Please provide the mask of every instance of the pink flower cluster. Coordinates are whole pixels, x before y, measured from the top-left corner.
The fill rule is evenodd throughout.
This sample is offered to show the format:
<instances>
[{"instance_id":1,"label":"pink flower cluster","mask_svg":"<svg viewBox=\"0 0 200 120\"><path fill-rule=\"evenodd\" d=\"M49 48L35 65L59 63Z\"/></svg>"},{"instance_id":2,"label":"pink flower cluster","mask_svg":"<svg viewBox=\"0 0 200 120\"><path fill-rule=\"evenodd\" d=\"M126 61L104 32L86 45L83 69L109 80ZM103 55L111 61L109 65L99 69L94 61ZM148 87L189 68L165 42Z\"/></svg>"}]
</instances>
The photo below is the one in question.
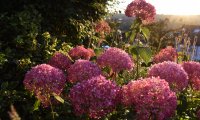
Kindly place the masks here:
<instances>
[{"instance_id":1,"label":"pink flower cluster","mask_svg":"<svg viewBox=\"0 0 200 120\"><path fill-rule=\"evenodd\" d=\"M74 83L90 79L93 77L98 76L101 74L101 70L97 65L90 61L86 60L77 60L68 70L68 80L72 83Z\"/></svg>"},{"instance_id":2,"label":"pink flower cluster","mask_svg":"<svg viewBox=\"0 0 200 120\"><path fill-rule=\"evenodd\" d=\"M198 62L190 61L188 62L184 62L183 61L182 66L187 73L189 78L190 85L191 85L193 89L198 90L200 90L200 63Z\"/></svg>"},{"instance_id":3,"label":"pink flower cluster","mask_svg":"<svg viewBox=\"0 0 200 120\"><path fill-rule=\"evenodd\" d=\"M154 21L156 13L156 11L154 7L154 6L149 3L148 3L144 0L134 0L134 1L130 3L127 7L125 11L125 15L129 17L131 17L136 16L134 17L138 18L144 23L149 24L147 23L152 23Z\"/></svg>"},{"instance_id":4,"label":"pink flower cluster","mask_svg":"<svg viewBox=\"0 0 200 120\"><path fill-rule=\"evenodd\" d=\"M101 76L97 76L99 77L94 77L91 79L87 81L83 81L79 83L72 87L69 94L69 98L71 102L74 109L75 114L78 115L86 114L89 115L90 118L98 119L113 111L115 109L116 105L119 101L118 97L119 95L120 88L114 83L110 81L105 79L105 77Z\"/></svg>"},{"instance_id":5,"label":"pink flower cluster","mask_svg":"<svg viewBox=\"0 0 200 120\"><path fill-rule=\"evenodd\" d=\"M93 50L91 49L87 49L82 46L78 46L74 48L69 51L69 53L70 57L76 60L79 59L84 59L88 60L92 57L96 55L95 54Z\"/></svg>"},{"instance_id":6,"label":"pink flower cluster","mask_svg":"<svg viewBox=\"0 0 200 120\"><path fill-rule=\"evenodd\" d=\"M169 46L167 47L166 48L161 50L158 54L154 56L153 61L155 63L160 63L166 61L174 61L174 63L178 55L176 51L176 49L172 48L174 47Z\"/></svg>"},{"instance_id":7,"label":"pink flower cluster","mask_svg":"<svg viewBox=\"0 0 200 120\"><path fill-rule=\"evenodd\" d=\"M56 67L64 71L68 71L67 70L70 66L72 63L70 59L65 55L64 54L59 52L55 52L54 54L49 61L48 64L54 67Z\"/></svg>"},{"instance_id":8,"label":"pink flower cluster","mask_svg":"<svg viewBox=\"0 0 200 120\"><path fill-rule=\"evenodd\" d=\"M172 90L177 91L175 92L181 91L188 86L188 76L184 69L183 69L181 65L176 64L175 62L167 61L168 62L164 62L156 64L155 64L149 69L148 74L149 77L154 76L154 77L158 77L158 75L161 79L165 79L169 84Z\"/></svg>"},{"instance_id":9,"label":"pink flower cluster","mask_svg":"<svg viewBox=\"0 0 200 120\"><path fill-rule=\"evenodd\" d=\"M110 33L111 29L109 25L106 21L102 20L98 22L95 27L95 32L97 32L102 33L100 32L106 33Z\"/></svg>"},{"instance_id":10,"label":"pink flower cluster","mask_svg":"<svg viewBox=\"0 0 200 120\"><path fill-rule=\"evenodd\" d=\"M29 71L26 73L24 81L23 81L25 88L31 92L35 92L34 93L39 100L40 100L44 107L45 107L49 106L51 101L50 100L50 96L54 93L58 95L60 95L65 85L66 79L66 78L63 72L59 69L46 64L42 64L34 67Z\"/></svg>"},{"instance_id":11,"label":"pink flower cluster","mask_svg":"<svg viewBox=\"0 0 200 120\"><path fill-rule=\"evenodd\" d=\"M130 56L124 51L118 48L112 47L109 48L102 54L97 58L97 63L102 67L106 67L106 66L110 67L113 71L114 72L119 72L123 70L131 70L134 66L134 64Z\"/></svg>"},{"instance_id":12,"label":"pink flower cluster","mask_svg":"<svg viewBox=\"0 0 200 120\"><path fill-rule=\"evenodd\" d=\"M195 76L197 72L198 73L200 78L200 63L198 62L190 61L188 62L184 62L183 61L182 66L187 73L190 80L191 79L194 77L194 74Z\"/></svg>"},{"instance_id":13,"label":"pink flower cluster","mask_svg":"<svg viewBox=\"0 0 200 120\"><path fill-rule=\"evenodd\" d=\"M137 114L136 115L137 119L140 120L150 120L148 119L164 120L171 117L175 112L177 105L177 101L176 94L172 91L170 89L168 83L163 79L157 78L151 77L153 78L146 78L141 80L133 81L122 87L122 103L126 105L127 106L134 106Z\"/></svg>"}]
</instances>

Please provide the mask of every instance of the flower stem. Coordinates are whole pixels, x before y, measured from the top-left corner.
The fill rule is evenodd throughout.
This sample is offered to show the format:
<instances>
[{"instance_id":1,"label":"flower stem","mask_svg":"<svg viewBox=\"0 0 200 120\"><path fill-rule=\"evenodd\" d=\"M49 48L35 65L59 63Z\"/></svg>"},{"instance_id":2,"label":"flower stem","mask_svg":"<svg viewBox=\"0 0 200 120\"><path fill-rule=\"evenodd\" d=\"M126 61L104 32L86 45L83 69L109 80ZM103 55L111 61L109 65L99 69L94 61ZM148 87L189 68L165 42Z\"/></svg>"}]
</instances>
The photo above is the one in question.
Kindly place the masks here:
<instances>
[{"instance_id":1,"label":"flower stem","mask_svg":"<svg viewBox=\"0 0 200 120\"><path fill-rule=\"evenodd\" d=\"M53 106L51 102L51 101L50 99L50 104L52 116L52 119L55 120L54 109L53 111Z\"/></svg>"},{"instance_id":2,"label":"flower stem","mask_svg":"<svg viewBox=\"0 0 200 120\"><path fill-rule=\"evenodd\" d=\"M136 71L137 69L136 79L140 78L139 77L139 54L138 50L137 51L136 58L137 62L137 66ZM137 50L138 48L139 50L139 40L137 40ZM137 38L137 33L136 36Z\"/></svg>"}]
</instances>

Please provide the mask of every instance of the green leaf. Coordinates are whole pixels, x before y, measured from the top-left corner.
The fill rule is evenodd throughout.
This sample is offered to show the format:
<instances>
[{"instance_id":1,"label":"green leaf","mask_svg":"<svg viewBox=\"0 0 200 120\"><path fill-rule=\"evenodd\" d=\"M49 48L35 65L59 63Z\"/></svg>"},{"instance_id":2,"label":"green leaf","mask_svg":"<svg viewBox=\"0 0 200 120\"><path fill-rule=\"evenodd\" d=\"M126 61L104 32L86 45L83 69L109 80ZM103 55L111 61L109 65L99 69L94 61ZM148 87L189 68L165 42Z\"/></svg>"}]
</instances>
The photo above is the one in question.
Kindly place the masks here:
<instances>
[{"instance_id":1,"label":"green leaf","mask_svg":"<svg viewBox=\"0 0 200 120\"><path fill-rule=\"evenodd\" d=\"M142 60L146 63L144 64L147 64L151 61L152 53L151 49L148 47L140 47L138 50L139 55L141 59L144 59Z\"/></svg>"},{"instance_id":2,"label":"green leaf","mask_svg":"<svg viewBox=\"0 0 200 120\"><path fill-rule=\"evenodd\" d=\"M137 47L138 46L130 46L129 48L129 52L132 54L136 54L137 55L138 54Z\"/></svg>"},{"instance_id":3,"label":"green leaf","mask_svg":"<svg viewBox=\"0 0 200 120\"><path fill-rule=\"evenodd\" d=\"M150 30L146 27L141 27L140 30L146 39L149 40L150 36Z\"/></svg>"},{"instance_id":4,"label":"green leaf","mask_svg":"<svg viewBox=\"0 0 200 120\"><path fill-rule=\"evenodd\" d=\"M126 39L127 38L129 38L131 32L129 31L127 32L125 32Z\"/></svg>"},{"instance_id":5,"label":"green leaf","mask_svg":"<svg viewBox=\"0 0 200 120\"><path fill-rule=\"evenodd\" d=\"M137 33L136 34L136 30L134 30L131 32L130 39L129 43L133 43L134 40Z\"/></svg>"},{"instance_id":6,"label":"green leaf","mask_svg":"<svg viewBox=\"0 0 200 120\"><path fill-rule=\"evenodd\" d=\"M129 40L129 44L130 42L132 44L135 38L136 34L136 30L133 30L125 33L126 38L130 39Z\"/></svg>"},{"instance_id":7,"label":"green leaf","mask_svg":"<svg viewBox=\"0 0 200 120\"><path fill-rule=\"evenodd\" d=\"M63 99L58 95L56 93L52 93L52 94L56 100L57 100L62 103L64 103L64 99Z\"/></svg>"},{"instance_id":8,"label":"green leaf","mask_svg":"<svg viewBox=\"0 0 200 120\"><path fill-rule=\"evenodd\" d=\"M138 54L138 50L136 49L139 47L135 46L130 46L129 48L129 52L130 52L134 60L135 59L136 59Z\"/></svg>"},{"instance_id":9,"label":"green leaf","mask_svg":"<svg viewBox=\"0 0 200 120\"><path fill-rule=\"evenodd\" d=\"M95 48L94 51L96 55L97 56L98 56L103 53L103 49L101 48Z\"/></svg>"},{"instance_id":10,"label":"green leaf","mask_svg":"<svg viewBox=\"0 0 200 120\"><path fill-rule=\"evenodd\" d=\"M34 111L38 110L40 105L40 101L38 100L34 103L34 107L33 111Z\"/></svg>"},{"instance_id":11,"label":"green leaf","mask_svg":"<svg viewBox=\"0 0 200 120\"><path fill-rule=\"evenodd\" d=\"M138 29L141 24L142 24L140 19L135 19L132 24L130 28L133 30L134 29Z\"/></svg>"},{"instance_id":12,"label":"green leaf","mask_svg":"<svg viewBox=\"0 0 200 120\"><path fill-rule=\"evenodd\" d=\"M2 90L6 90L8 86L8 82L4 82L1 84L1 88Z\"/></svg>"}]
</instances>

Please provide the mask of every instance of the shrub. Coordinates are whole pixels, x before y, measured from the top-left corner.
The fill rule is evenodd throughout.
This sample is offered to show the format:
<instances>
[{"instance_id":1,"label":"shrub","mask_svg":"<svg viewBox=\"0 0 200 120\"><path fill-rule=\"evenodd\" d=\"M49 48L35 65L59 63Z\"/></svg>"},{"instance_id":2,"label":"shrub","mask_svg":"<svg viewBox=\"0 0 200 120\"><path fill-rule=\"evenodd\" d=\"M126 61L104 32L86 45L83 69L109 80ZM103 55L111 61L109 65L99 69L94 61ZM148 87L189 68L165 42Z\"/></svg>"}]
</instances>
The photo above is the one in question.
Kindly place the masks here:
<instances>
[{"instance_id":1,"label":"shrub","mask_svg":"<svg viewBox=\"0 0 200 120\"><path fill-rule=\"evenodd\" d=\"M67 71L70 66L71 64L72 66L72 61L68 58L70 57L68 57L62 53L58 52L54 53L54 54L48 62L48 64L54 67L56 67L64 71Z\"/></svg>"},{"instance_id":2,"label":"shrub","mask_svg":"<svg viewBox=\"0 0 200 120\"><path fill-rule=\"evenodd\" d=\"M132 81L122 87L122 103L128 107L134 107L134 109L136 112L136 119L141 120L153 119L160 120L164 120L171 117L175 114L175 112L177 105L177 100L175 92L171 91L168 84L164 79L157 78L151 77L153 78L145 78L140 80L134 81Z\"/></svg>"},{"instance_id":3,"label":"shrub","mask_svg":"<svg viewBox=\"0 0 200 120\"><path fill-rule=\"evenodd\" d=\"M133 60L131 58L125 51L118 48L112 47L110 48L109 48L102 54L97 58L97 63L102 67L109 67L111 68L113 72L119 72L123 70L132 70L134 66Z\"/></svg>"},{"instance_id":4,"label":"shrub","mask_svg":"<svg viewBox=\"0 0 200 120\"><path fill-rule=\"evenodd\" d=\"M65 86L66 78L64 74L60 69L52 67L52 66L46 64L42 64L34 67L29 71L26 73L24 81L23 81L25 88L31 92L33 92L39 100L40 100L44 107L51 105L51 96L53 96L54 92L56 95L60 95Z\"/></svg>"},{"instance_id":5,"label":"shrub","mask_svg":"<svg viewBox=\"0 0 200 120\"><path fill-rule=\"evenodd\" d=\"M101 76L96 76L98 77L93 77L92 79L78 83L73 87L71 89L69 95L70 100L74 109L75 114L78 115L82 115L84 114L89 115L90 118L93 118L98 119L106 115L114 110L117 104L119 99L118 96L120 89L115 83L105 79L105 77Z\"/></svg>"},{"instance_id":6,"label":"shrub","mask_svg":"<svg viewBox=\"0 0 200 120\"><path fill-rule=\"evenodd\" d=\"M166 61L171 61L176 62L176 60L178 56L177 51L176 53L176 49L172 48L174 47L169 46L167 47L166 48L161 50L159 53L154 56L153 61L155 63L160 63Z\"/></svg>"},{"instance_id":7,"label":"shrub","mask_svg":"<svg viewBox=\"0 0 200 120\"><path fill-rule=\"evenodd\" d=\"M152 76L157 77L161 77L159 78L164 79L168 82L171 89L177 92L180 91L184 90L188 85L188 76L187 74L181 66L182 65L177 64L173 62L167 61L168 62L164 62L152 65L148 72L148 76L150 77Z\"/></svg>"}]
</instances>

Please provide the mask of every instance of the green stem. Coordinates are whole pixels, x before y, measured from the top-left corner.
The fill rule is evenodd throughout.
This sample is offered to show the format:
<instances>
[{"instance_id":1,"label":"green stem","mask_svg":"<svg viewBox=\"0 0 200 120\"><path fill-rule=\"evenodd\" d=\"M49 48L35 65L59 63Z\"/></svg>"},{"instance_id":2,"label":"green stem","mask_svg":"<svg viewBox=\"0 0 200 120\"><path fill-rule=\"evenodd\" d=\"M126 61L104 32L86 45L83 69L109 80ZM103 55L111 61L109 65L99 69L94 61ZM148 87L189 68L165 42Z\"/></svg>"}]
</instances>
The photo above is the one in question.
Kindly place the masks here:
<instances>
[{"instance_id":1,"label":"green stem","mask_svg":"<svg viewBox=\"0 0 200 120\"><path fill-rule=\"evenodd\" d=\"M90 48L91 46L90 47L91 43L91 38L89 38L89 42L87 47Z\"/></svg>"},{"instance_id":2,"label":"green stem","mask_svg":"<svg viewBox=\"0 0 200 120\"><path fill-rule=\"evenodd\" d=\"M160 49L163 38L160 38L159 44L157 50L158 51L160 51Z\"/></svg>"},{"instance_id":3,"label":"green stem","mask_svg":"<svg viewBox=\"0 0 200 120\"><path fill-rule=\"evenodd\" d=\"M51 101L50 99L50 104L52 116L52 119L55 120L54 109L53 111L53 106L51 102Z\"/></svg>"},{"instance_id":4,"label":"green stem","mask_svg":"<svg viewBox=\"0 0 200 120\"><path fill-rule=\"evenodd\" d=\"M140 78L139 77L139 54L137 50L137 54L136 58L137 62L137 66L136 71L137 69L136 79ZM137 49L139 49L139 40L137 40ZM136 35L137 37L138 32Z\"/></svg>"}]
</instances>

